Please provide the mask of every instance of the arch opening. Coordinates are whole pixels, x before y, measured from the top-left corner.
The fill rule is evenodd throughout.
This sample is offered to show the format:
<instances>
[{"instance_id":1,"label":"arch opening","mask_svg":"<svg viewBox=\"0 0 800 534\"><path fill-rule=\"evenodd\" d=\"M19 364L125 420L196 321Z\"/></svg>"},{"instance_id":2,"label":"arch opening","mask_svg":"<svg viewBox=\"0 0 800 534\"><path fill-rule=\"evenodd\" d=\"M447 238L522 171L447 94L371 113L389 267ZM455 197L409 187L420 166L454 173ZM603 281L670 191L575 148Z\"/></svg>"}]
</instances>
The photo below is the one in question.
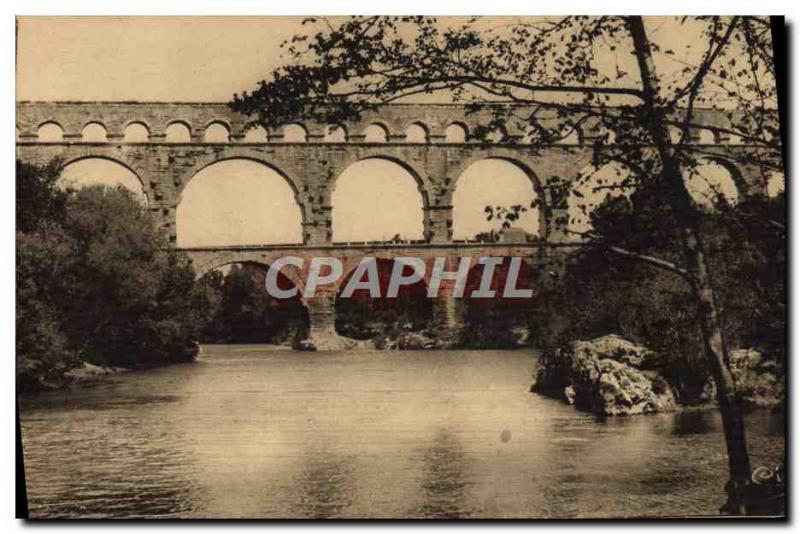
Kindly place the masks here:
<instances>
[{"instance_id":1,"label":"arch opening","mask_svg":"<svg viewBox=\"0 0 800 534\"><path fill-rule=\"evenodd\" d=\"M632 182L632 174L628 168L621 164L613 162L598 167L591 165L580 172L574 182L570 184L567 199L568 229L575 233L588 232L592 227L591 214L608 198L622 197L629 198L634 190Z\"/></svg>"},{"instance_id":2,"label":"arch opening","mask_svg":"<svg viewBox=\"0 0 800 534\"><path fill-rule=\"evenodd\" d=\"M149 130L143 123L135 122L126 126L124 133L124 143L145 143L149 141Z\"/></svg>"},{"instance_id":3,"label":"arch opening","mask_svg":"<svg viewBox=\"0 0 800 534\"><path fill-rule=\"evenodd\" d=\"M82 130L82 142L107 142L107 132L105 126L97 122L91 122L86 124Z\"/></svg>"},{"instance_id":4,"label":"arch opening","mask_svg":"<svg viewBox=\"0 0 800 534\"><path fill-rule=\"evenodd\" d=\"M680 141L682 136L682 132L681 128L675 125L668 125L668 129L670 140L672 144L678 144Z\"/></svg>"},{"instance_id":5,"label":"arch opening","mask_svg":"<svg viewBox=\"0 0 800 534\"><path fill-rule=\"evenodd\" d=\"M211 122L206 128L204 134L204 143L229 143L230 132L228 127L223 122Z\"/></svg>"},{"instance_id":6,"label":"arch opening","mask_svg":"<svg viewBox=\"0 0 800 534\"><path fill-rule=\"evenodd\" d=\"M283 127L283 142L292 143L303 143L307 142L307 131L305 127L299 124L293 123L294 124L289 124Z\"/></svg>"},{"instance_id":7,"label":"arch opening","mask_svg":"<svg viewBox=\"0 0 800 534\"><path fill-rule=\"evenodd\" d=\"M785 175L781 172L773 171L768 174L766 181L766 188L767 196L771 198L776 197L785 192Z\"/></svg>"},{"instance_id":8,"label":"arch opening","mask_svg":"<svg viewBox=\"0 0 800 534\"><path fill-rule=\"evenodd\" d=\"M302 231L302 211L295 198L295 193L286 178L265 164L247 159L237 158L216 162L202 169L194 175L183 190L177 209L176 219L177 245L183 247L225 246L275 244L299 244L303 242Z\"/></svg>"},{"instance_id":9,"label":"arch opening","mask_svg":"<svg viewBox=\"0 0 800 534\"><path fill-rule=\"evenodd\" d=\"M147 197L139 177L127 167L116 161L97 157L90 157L73 161L63 167L59 181L59 186L65 188L80 188L98 185L110 187L122 187L130 191L136 200L143 205L147 204Z\"/></svg>"},{"instance_id":10,"label":"arch opening","mask_svg":"<svg viewBox=\"0 0 800 534\"><path fill-rule=\"evenodd\" d=\"M191 134L189 126L182 122L173 122L166 127L165 134L165 141L168 143L189 143L191 140Z\"/></svg>"},{"instance_id":11,"label":"arch opening","mask_svg":"<svg viewBox=\"0 0 800 534\"><path fill-rule=\"evenodd\" d=\"M452 123L446 128L445 133L445 143L462 143L466 142L467 137L468 133L466 126L458 123Z\"/></svg>"},{"instance_id":12,"label":"arch opening","mask_svg":"<svg viewBox=\"0 0 800 534\"><path fill-rule=\"evenodd\" d=\"M243 142L248 143L257 143L262 144L268 142L268 134L265 128L261 126L253 126L255 127L248 128L244 135Z\"/></svg>"},{"instance_id":13,"label":"arch opening","mask_svg":"<svg viewBox=\"0 0 800 534\"><path fill-rule=\"evenodd\" d=\"M370 241L381 241L424 240L424 199L415 176L408 169L393 161L381 158L369 158L350 165L337 179L331 199L333 240L337 242Z\"/></svg>"},{"instance_id":14,"label":"arch opening","mask_svg":"<svg viewBox=\"0 0 800 534\"><path fill-rule=\"evenodd\" d=\"M389 133L387 128L382 125L374 123L366 127L364 131L364 141L368 143L383 143L387 142Z\"/></svg>"},{"instance_id":15,"label":"arch opening","mask_svg":"<svg viewBox=\"0 0 800 534\"><path fill-rule=\"evenodd\" d=\"M725 166L717 161L707 160L702 160L695 165L687 169L684 175L684 182L690 195L698 208L704 211L714 211L721 201L733 206L739 202L739 191L731 171Z\"/></svg>"},{"instance_id":16,"label":"arch opening","mask_svg":"<svg viewBox=\"0 0 800 534\"><path fill-rule=\"evenodd\" d=\"M712 130L705 128L701 128L694 131L698 144L705 144L710 145L715 144L716 140L715 134Z\"/></svg>"},{"instance_id":17,"label":"arch opening","mask_svg":"<svg viewBox=\"0 0 800 534\"><path fill-rule=\"evenodd\" d=\"M530 298L507 298L503 296L512 261L512 257L504 257L501 263L495 266L488 290L494 292L493 298L488 296L479 298L472 295L481 288L484 266L476 264L470 270L466 280L464 297L461 303L461 308L463 323L462 344L468 348L491 348L504 349L530 345L537 337L539 325L547 324L547 318L542 315L543 311L537 291L541 286L538 282L538 271L527 261L521 260L514 288L521 290L531 290L534 295Z\"/></svg>"},{"instance_id":18,"label":"arch opening","mask_svg":"<svg viewBox=\"0 0 800 534\"><path fill-rule=\"evenodd\" d=\"M421 144L428 143L428 132L427 128L420 123L412 123L406 130L406 142L411 143L416 143Z\"/></svg>"},{"instance_id":19,"label":"arch opening","mask_svg":"<svg viewBox=\"0 0 800 534\"><path fill-rule=\"evenodd\" d=\"M40 125L37 130L37 136L38 142L59 142L63 141L63 130L61 126L54 122L47 122Z\"/></svg>"},{"instance_id":20,"label":"arch opening","mask_svg":"<svg viewBox=\"0 0 800 534\"><path fill-rule=\"evenodd\" d=\"M504 142L508 137L508 132L506 128L502 126L497 126L487 133L485 139L486 142L495 144Z\"/></svg>"},{"instance_id":21,"label":"arch opening","mask_svg":"<svg viewBox=\"0 0 800 534\"><path fill-rule=\"evenodd\" d=\"M531 241L541 236L545 226L541 222L541 195L534 186L534 178L517 164L507 160L496 158L490 158L475 162L466 169L458 179L452 200L453 212L453 238L457 240L499 242ZM495 213L501 209L513 209L514 205L523 207L518 218L504 225L505 218L489 217L488 207ZM535 200L538 205L531 207Z\"/></svg>"},{"instance_id":22,"label":"arch opening","mask_svg":"<svg viewBox=\"0 0 800 534\"><path fill-rule=\"evenodd\" d=\"M342 143L347 142L347 138L348 138L346 129L340 125L328 125L325 130L324 141L330 143Z\"/></svg>"},{"instance_id":23,"label":"arch opening","mask_svg":"<svg viewBox=\"0 0 800 534\"><path fill-rule=\"evenodd\" d=\"M309 336L309 313L298 293L291 298L275 298L266 290L265 281L269 265L253 262L231 262L213 267L200 278L198 286L212 304L211 321L201 334L203 343L265 343L290 345ZM296 287L293 281L281 272L276 279L279 289L289 290Z\"/></svg>"},{"instance_id":24,"label":"arch opening","mask_svg":"<svg viewBox=\"0 0 800 534\"><path fill-rule=\"evenodd\" d=\"M360 340L373 339L379 346L397 338L402 332L418 332L431 326L433 312L431 299L427 297L427 286L422 279L410 285L399 286L397 297L386 298L389 281L394 268L395 260L375 258L376 268L381 296L375 299L367 289L357 289L348 296L342 296L348 284L355 274L360 274L360 281L366 281L367 274L357 273L355 268L344 277L335 301L335 330L341 335ZM401 273L406 276L412 274L413 269L405 264Z\"/></svg>"}]
</instances>

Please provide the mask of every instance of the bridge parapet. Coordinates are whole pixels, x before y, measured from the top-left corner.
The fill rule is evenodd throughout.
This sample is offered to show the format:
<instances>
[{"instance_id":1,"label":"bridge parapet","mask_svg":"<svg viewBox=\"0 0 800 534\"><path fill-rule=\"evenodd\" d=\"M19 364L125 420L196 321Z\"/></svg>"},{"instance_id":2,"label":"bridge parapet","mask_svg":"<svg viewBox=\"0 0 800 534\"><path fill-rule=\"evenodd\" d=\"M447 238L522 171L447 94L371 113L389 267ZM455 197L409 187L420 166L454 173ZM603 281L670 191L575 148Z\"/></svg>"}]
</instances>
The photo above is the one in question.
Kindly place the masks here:
<instances>
[{"instance_id":1,"label":"bridge parapet","mask_svg":"<svg viewBox=\"0 0 800 534\"><path fill-rule=\"evenodd\" d=\"M135 122L145 126L149 134L147 142L157 143L165 141L167 127L176 122L189 127L190 139L186 142L204 142L205 129L214 124L222 124L228 131L227 143L253 143L299 141L284 135L283 127L267 132L267 138L251 141L247 136L251 126L249 118L231 110L225 102L28 102L17 102L17 126L19 139L23 141L37 141L39 126L48 123L57 124L63 131L65 141L81 142L83 128L92 122L104 126L109 142L125 141L125 129ZM361 120L334 125L305 122L300 124L305 132L304 142L323 142L329 138L331 125L343 127L344 136L336 138L336 142L364 143L367 127L377 125L385 130L387 142L458 143L469 142L469 137L479 126L489 124L493 112L487 107L474 112L462 104L388 104L379 109L364 112ZM696 109L693 114L696 127L692 129L692 142L718 144L735 142L724 132L731 129L742 117L738 112L708 109ZM601 128L598 119L589 119L573 126L577 135L565 140L567 144L589 142L598 136ZM524 142L527 128L519 121L507 121L507 135L513 140ZM448 137L448 126L461 126L467 135L465 141ZM537 110L537 120L546 127L557 119ZM513 106L516 113L525 116L535 109L530 106ZM425 135L407 137L409 130L413 126L419 126ZM675 113L678 118L682 112Z\"/></svg>"}]
</instances>

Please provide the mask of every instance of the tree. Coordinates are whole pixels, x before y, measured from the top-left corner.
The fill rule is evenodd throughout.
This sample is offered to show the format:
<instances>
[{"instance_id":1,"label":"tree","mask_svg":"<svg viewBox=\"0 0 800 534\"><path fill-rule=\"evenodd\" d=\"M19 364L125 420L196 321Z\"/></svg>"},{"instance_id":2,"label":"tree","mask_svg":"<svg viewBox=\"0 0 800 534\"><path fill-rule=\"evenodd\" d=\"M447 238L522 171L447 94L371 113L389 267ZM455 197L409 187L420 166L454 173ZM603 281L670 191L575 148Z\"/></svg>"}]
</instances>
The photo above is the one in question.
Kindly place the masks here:
<instances>
[{"instance_id":1,"label":"tree","mask_svg":"<svg viewBox=\"0 0 800 534\"><path fill-rule=\"evenodd\" d=\"M69 337L81 353L94 362L129 367L145 366L192 360L197 352L193 344L202 326L202 311L194 304L194 273L188 258L172 248L152 217L146 212L129 191L121 187L92 186L78 190L70 198L63 227L72 242L75 269L68 274L66 294L61 305L67 319L64 325Z\"/></svg>"},{"instance_id":2,"label":"tree","mask_svg":"<svg viewBox=\"0 0 800 534\"><path fill-rule=\"evenodd\" d=\"M86 361L97 364L137 367L192 360L196 353L195 341L207 319L209 300L195 287L193 270L187 257L172 248L152 217L126 189L97 186L76 190L62 190L57 186L62 165L56 161L42 167L17 161L16 320L17 387L20 391L59 385L66 381L66 373Z\"/></svg>"},{"instance_id":3,"label":"tree","mask_svg":"<svg viewBox=\"0 0 800 534\"><path fill-rule=\"evenodd\" d=\"M56 183L60 176L60 162L54 161L41 167L16 160L16 230L22 232L33 232L40 228L49 221L60 221L64 219L68 193L58 188Z\"/></svg>"},{"instance_id":4,"label":"tree","mask_svg":"<svg viewBox=\"0 0 800 534\"><path fill-rule=\"evenodd\" d=\"M681 258L661 258L622 246L594 231L582 234L585 244L674 273L691 288L706 359L716 382L729 459L728 510L737 513L747 512L743 497L752 476L742 417L728 363L727 349L699 222L699 212L684 182L684 174L697 168L707 152L689 142L701 106L726 103L730 125L715 127L716 135L737 135L753 149L742 151L741 158L763 170L782 170L775 111L777 96L772 60L770 23L767 19L750 17L679 19L687 34L700 26L696 62L686 62L675 76L662 80L653 55L678 61L675 48L652 40L641 17L568 17L493 23L474 18L454 27L429 17L351 17L335 25L326 20L308 19L314 29L285 43L289 64L276 70L252 92L233 96L232 109L253 116L255 122L272 127L303 118L330 124L359 118L364 111L410 97L443 92L475 110L490 109L492 118L475 133L481 140L513 123L527 127L534 147L543 148L588 124L602 132L595 144L595 165L618 161L632 172L629 178L616 186L641 192L635 201L657 206L665 214L662 223L676 231L682 245ZM670 130L680 133L673 141Z\"/></svg>"}]
</instances>

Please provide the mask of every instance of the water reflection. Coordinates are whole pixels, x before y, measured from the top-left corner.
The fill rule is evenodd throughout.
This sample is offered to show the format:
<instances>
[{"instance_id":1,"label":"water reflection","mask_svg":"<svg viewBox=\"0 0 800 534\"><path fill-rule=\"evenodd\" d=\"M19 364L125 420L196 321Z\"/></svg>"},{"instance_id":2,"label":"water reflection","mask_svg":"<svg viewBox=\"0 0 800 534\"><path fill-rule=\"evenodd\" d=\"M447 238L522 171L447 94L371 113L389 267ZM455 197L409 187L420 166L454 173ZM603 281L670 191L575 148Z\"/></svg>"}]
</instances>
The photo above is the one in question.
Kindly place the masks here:
<instances>
[{"instance_id":1,"label":"water reflection","mask_svg":"<svg viewBox=\"0 0 800 534\"><path fill-rule=\"evenodd\" d=\"M448 518L469 518L474 512L468 504L469 474L469 460L459 439L451 428L440 428L436 433L430 445L422 451L421 460L423 503L408 515L413 517L443 519Z\"/></svg>"},{"instance_id":2,"label":"water reflection","mask_svg":"<svg viewBox=\"0 0 800 534\"><path fill-rule=\"evenodd\" d=\"M304 459L297 482L300 495L296 517L320 519L342 517L342 511L348 507L352 502L354 479L352 462L345 456L327 448L311 451L304 455Z\"/></svg>"},{"instance_id":3,"label":"water reflection","mask_svg":"<svg viewBox=\"0 0 800 534\"><path fill-rule=\"evenodd\" d=\"M686 436L696 434L706 434L712 431L714 428L713 422L707 411L695 410L688 410L690 411L679 412L674 415L673 420L673 425L672 433L679 436Z\"/></svg>"},{"instance_id":4,"label":"water reflection","mask_svg":"<svg viewBox=\"0 0 800 534\"><path fill-rule=\"evenodd\" d=\"M199 363L117 376L99 386L58 392L21 400L21 418L30 513L34 517L345 518L424 518L637 517L716 514L722 502L727 464L718 413L709 411L597 420L561 403L528 392L536 361L529 351L469 351L301 354L262 347L205 347ZM747 414L748 440L754 465L775 465L784 455L782 415L759 411Z\"/></svg>"}]
</instances>

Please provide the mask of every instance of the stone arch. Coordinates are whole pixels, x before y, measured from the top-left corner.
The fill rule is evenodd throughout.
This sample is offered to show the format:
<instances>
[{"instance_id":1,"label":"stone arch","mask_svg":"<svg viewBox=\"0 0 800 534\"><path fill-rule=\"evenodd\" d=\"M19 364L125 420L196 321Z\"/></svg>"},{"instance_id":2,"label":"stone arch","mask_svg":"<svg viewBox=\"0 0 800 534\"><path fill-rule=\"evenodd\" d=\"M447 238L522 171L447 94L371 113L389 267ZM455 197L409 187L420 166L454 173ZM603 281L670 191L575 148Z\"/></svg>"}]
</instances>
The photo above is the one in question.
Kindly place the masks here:
<instances>
[{"instance_id":1,"label":"stone arch","mask_svg":"<svg viewBox=\"0 0 800 534\"><path fill-rule=\"evenodd\" d=\"M707 128L696 128L694 134L699 144L710 145L716 144L717 140L716 132L714 130Z\"/></svg>"},{"instance_id":2,"label":"stone arch","mask_svg":"<svg viewBox=\"0 0 800 534\"><path fill-rule=\"evenodd\" d=\"M226 143L230 142L230 134L231 130L230 126L227 122L219 120L213 120L207 124L204 130L204 136L203 143Z\"/></svg>"},{"instance_id":3,"label":"stone arch","mask_svg":"<svg viewBox=\"0 0 800 534\"><path fill-rule=\"evenodd\" d=\"M684 182L692 198L701 209L711 209L715 198L718 194L723 196L730 204L737 204L743 197L747 196L749 188L736 165L724 158L711 156L698 158L693 166L684 172Z\"/></svg>"},{"instance_id":4,"label":"stone arch","mask_svg":"<svg viewBox=\"0 0 800 534\"><path fill-rule=\"evenodd\" d=\"M91 160L107 162L123 168L136 178L139 187L138 190L127 187L135 194L138 196L140 195L144 203L148 204L150 200L150 196L147 188L144 182L141 178L142 174L126 162L112 157L101 155L86 154L66 159L62 163L62 172L72 165ZM123 182L118 185L127 186ZM101 180L96 183L103 183Z\"/></svg>"},{"instance_id":5,"label":"stone arch","mask_svg":"<svg viewBox=\"0 0 800 534\"><path fill-rule=\"evenodd\" d=\"M464 143L467 141L469 134L469 128L465 123L458 121L449 124L445 130L445 143Z\"/></svg>"},{"instance_id":6,"label":"stone arch","mask_svg":"<svg viewBox=\"0 0 800 534\"><path fill-rule=\"evenodd\" d=\"M63 142L64 129L57 121L46 121L37 126L37 138L38 142Z\"/></svg>"},{"instance_id":7,"label":"stone arch","mask_svg":"<svg viewBox=\"0 0 800 534\"><path fill-rule=\"evenodd\" d=\"M331 143L344 143L348 141L348 134L347 130L345 126L341 124L332 124L325 126L324 139L323 137L324 142Z\"/></svg>"},{"instance_id":8,"label":"stone arch","mask_svg":"<svg viewBox=\"0 0 800 534\"><path fill-rule=\"evenodd\" d=\"M785 176L783 172L775 171L770 171L766 177L766 193L769 198L773 198L785 192Z\"/></svg>"},{"instance_id":9,"label":"stone arch","mask_svg":"<svg viewBox=\"0 0 800 534\"><path fill-rule=\"evenodd\" d=\"M541 196L542 203L546 200L544 193L544 185L538 176L533 170L532 165L521 159L516 155L514 149L506 149L499 147L484 151L479 152L470 157L460 161L447 171L452 179L448 192L449 196L454 192L460 178L467 169L474 164L484 160L501 160L511 164L517 167L526 174L537 194Z\"/></svg>"},{"instance_id":10,"label":"stone arch","mask_svg":"<svg viewBox=\"0 0 800 534\"><path fill-rule=\"evenodd\" d=\"M501 349L516 348L522 345L528 345L535 341L539 329L547 323L547 318L542 316L543 307L537 294L541 286L539 282L540 272L533 257L528 255L522 257L516 256L520 260L520 266L515 287L520 290L531 290L534 298L504 298L505 285L514 256L503 256L501 264L495 266L489 287L495 295L476 297L472 294L481 287L484 272L483 266L475 262L468 272L464 295L460 302L461 314L464 330L470 333L465 340L468 345L473 343L478 347L487 347Z\"/></svg>"},{"instance_id":11,"label":"stone arch","mask_svg":"<svg viewBox=\"0 0 800 534\"><path fill-rule=\"evenodd\" d=\"M123 132L123 141L126 143L144 143L149 142L150 136L150 130L146 124L140 121L131 121L125 125Z\"/></svg>"},{"instance_id":12,"label":"stone arch","mask_svg":"<svg viewBox=\"0 0 800 534\"><path fill-rule=\"evenodd\" d=\"M430 138L429 135L429 128L423 123L419 121L416 121L411 123L407 126L405 131L406 135L406 142L411 143L428 143Z\"/></svg>"},{"instance_id":13,"label":"stone arch","mask_svg":"<svg viewBox=\"0 0 800 534\"><path fill-rule=\"evenodd\" d=\"M224 254L214 257L199 265L193 260L193 265L195 268L195 279L199 280L214 270L228 265L239 264L247 264L256 265L264 269L269 269L272 262L270 259L260 260L256 260L248 258L238 258L234 255L229 255ZM301 303L305 306L307 301L303 296L304 286L302 273L288 266L280 270L280 275L289 280L294 286L298 288L298 297Z\"/></svg>"},{"instance_id":14,"label":"stone arch","mask_svg":"<svg viewBox=\"0 0 800 534\"><path fill-rule=\"evenodd\" d=\"M365 128L363 133L364 137L364 142L369 143L384 143L389 140L390 130L387 125L382 122L373 122Z\"/></svg>"},{"instance_id":15,"label":"stone arch","mask_svg":"<svg viewBox=\"0 0 800 534\"><path fill-rule=\"evenodd\" d=\"M235 267L239 274L253 282L252 290L259 294L249 295L263 300L267 307L254 310L247 306L226 307L225 311L233 315L217 316L222 321L216 325L225 327L222 332L230 342L272 343L277 340L286 341L286 335L293 332L293 341L297 342L308 337L310 327L311 311L308 304L302 295L302 287L292 273L283 268L277 278L278 287L285 290L296 289L295 294L287 298L278 298L266 289L266 279L270 266L266 261L258 260L231 258L234 260L207 266L204 273L196 278L200 281L214 270L219 269L222 275L220 287L223 291Z\"/></svg>"},{"instance_id":16,"label":"stone arch","mask_svg":"<svg viewBox=\"0 0 800 534\"><path fill-rule=\"evenodd\" d=\"M300 195L301 185L294 177L284 171L281 167L266 159L251 154L253 153L243 154L235 153L222 157L216 154L211 155L203 159L186 171L184 175L189 177L182 181L178 194L177 202L180 202L182 193L185 188L198 173L211 166L218 163L234 160L246 160L258 163L277 173L287 182L295 196L296 201L301 207L305 222L306 211Z\"/></svg>"},{"instance_id":17,"label":"stone arch","mask_svg":"<svg viewBox=\"0 0 800 534\"><path fill-rule=\"evenodd\" d=\"M165 142L170 143L187 143L191 142L191 138L192 130L189 122L182 120L175 120L168 124L165 129Z\"/></svg>"},{"instance_id":18,"label":"stone arch","mask_svg":"<svg viewBox=\"0 0 800 534\"><path fill-rule=\"evenodd\" d=\"M308 139L308 130L303 124L297 123L291 123L283 126L282 131L283 136L282 141L288 143L306 143Z\"/></svg>"},{"instance_id":19,"label":"stone arch","mask_svg":"<svg viewBox=\"0 0 800 534\"><path fill-rule=\"evenodd\" d=\"M624 183L633 176L632 170L618 162L610 162L599 166L592 164L587 165L580 170L573 181L568 184L567 195L567 226L571 231L580 232L589 230L591 226L590 219L591 213L609 197L623 197L628 198L633 192L634 187Z\"/></svg>"},{"instance_id":20,"label":"stone arch","mask_svg":"<svg viewBox=\"0 0 800 534\"><path fill-rule=\"evenodd\" d=\"M107 130L104 124L98 121L90 121L84 125L81 132L82 142L90 142L94 143L101 142L107 142Z\"/></svg>"},{"instance_id":21,"label":"stone arch","mask_svg":"<svg viewBox=\"0 0 800 534\"><path fill-rule=\"evenodd\" d=\"M354 155L347 155L335 170L336 179L344 173L348 167L360 162L370 160L383 160L398 165L411 175L416 183L423 202L423 208L426 209L430 206L431 193L433 189L433 185L428 177L422 171L412 164L396 156L384 153L382 149L378 149L375 153L365 152ZM335 189L336 180L330 184L330 193Z\"/></svg>"},{"instance_id":22,"label":"stone arch","mask_svg":"<svg viewBox=\"0 0 800 534\"><path fill-rule=\"evenodd\" d=\"M512 156L511 155L479 155L465 161L457 170L457 174L448 192L447 199L449 204L453 205L453 228L456 232L456 213L462 209L456 206L455 198L460 183L463 183L462 178L470 169L483 162L500 161L510 165L522 173L527 179L530 184L533 195L537 202L536 210L538 211L538 226L537 235L541 238L546 237L548 229L547 224L547 200L545 192L538 177L528 164ZM528 209L531 210L529 202L522 202L516 201L520 204L527 204Z\"/></svg>"},{"instance_id":23,"label":"stone arch","mask_svg":"<svg viewBox=\"0 0 800 534\"><path fill-rule=\"evenodd\" d=\"M330 184L328 193L330 198L333 238L337 241L371 241L380 239L343 238L341 233L349 234L350 232L340 225L342 220L350 220L354 217L361 217L361 210L356 209L357 205L350 205L351 198L359 198L364 194L360 188L342 193L342 176L346 176L347 180L355 180L355 185L347 184L346 188L355 187L359 184L374 185L374 175L368 177L362 173L367 172L361 168L372 162L381 162L390 165L389 172L378 173L382 177L388 177L387 187L410 202L418 198L421 218L420 232L410 231L411 217L416 219L417 211L402 210L396 213L409 226L408 231L415 237L401 236L405 239L420 240L425 239L425 233L429 200L427 182L423 176L409 164L397 158L383 154L368 154L361 157L353 157L343 161L337 172L335 181ZM376 202L383 202L385 210L392 212L397 211L397 206L382 196L378 198L362 198L360 207L367 206L376 209ZM414 196L405 184L406 175L414 181ZM402 172L392 176L392 168ZM352 170L356 173L352 177L346 175ZM342 218L337 221L337 212L341 213ZM377 229L385 225L372 225ZM388 232L388 227L382 229ZM337 195L341 200L337 201Z\"/></svg>"},{"instance_id":24,"label":"stone arch","mask_svg":"<svg viewBox=\"0 0 800 534\"><path fill-rule=\"evenodd\" d=\"M373 298L367 289L357 290L348 298L343 298L342 294L348 283L355 273L361 258L354 262L347 262L343 276L339 279L334 301L335 319L335 329L338 334L355 339L371 339L381 332L372 332L369 328L370 324L380 324L382 329L390 322L397 322L395 326L412 331L418 331L430 325L433 319L433 300L427 297L429 281L427 276L412 284L400 287L397 297L390 298L386 297L390 276L396 260L392 257L383 257L375 254L372 258L376 264L379 282L380 298ZM402 273L407 274L413 273L412 268L407 266ZM426 276L431 268L426 267ZM364 274L362 280L367 279Z\"/></svg>"},{"instance_id":25,"label":"stone arch","mask_svg":"<svg viewBox=\"0 0 800 534\"><path fill-rule=\"evenodd\" d=\"M278 191L268 194L261 190L262 201L268 202L273 200L277 202L272 209L266 208L256 210L255 206L248 207L253 212L258 212L255 216L265 213L286 218L294 218L294 206L297 210L298 221L296 229L299 233L295 234L293 229L284 233L294 235L292 243L299 244L305 241L303 227L307 220L307 208L302 201L297 183L283 171L272 163L253 156L231 155L223 158L211 158L194 166L188 179L182 184L176 202L176 226L179 242L181 239L181 234L178 227L183 225L182 218L190 217L194 210L202 210L203 206L190 206L186 204L187 189L201 186L193 185L198 176L216 165L240 162L257 165L248 169L248 165L236 171L229 171L231 188L237 186L241 188L263 187L259 168L280 177L280 183L288 188L288 196ZM240 191L240 196L227 201L232 202L242 199L250 201L257 200L249 191ZM229 207L221 216L230 218L242 214ZM219 228L224 231L224 226L233 226L232 221L224 220ZM230 244L210 243L198 246L227 246ZM238 243L231 246L250 244L267 244L266 243ZM255 230L249 228L248 233L255 234ZM283 202L290 199L291 206ZM213 180L204 176L204 180ZM224 210L224 203L219 205ZM199 192L201 200L204 196ZM281 241L279 244L289 244Z\"/></svg>"},{"instance_id":26,"label":"stone arch","mask_svg":"<svg viewBox=\"0 0 800 534\"><path fill-rule=\"evenodd\" d=\"M263 126L259 125L255 125L246 129L244 133L243 142L247 143L264 144L269 142L269 136L267 130Z\"/></svg>"}]
</instances>

